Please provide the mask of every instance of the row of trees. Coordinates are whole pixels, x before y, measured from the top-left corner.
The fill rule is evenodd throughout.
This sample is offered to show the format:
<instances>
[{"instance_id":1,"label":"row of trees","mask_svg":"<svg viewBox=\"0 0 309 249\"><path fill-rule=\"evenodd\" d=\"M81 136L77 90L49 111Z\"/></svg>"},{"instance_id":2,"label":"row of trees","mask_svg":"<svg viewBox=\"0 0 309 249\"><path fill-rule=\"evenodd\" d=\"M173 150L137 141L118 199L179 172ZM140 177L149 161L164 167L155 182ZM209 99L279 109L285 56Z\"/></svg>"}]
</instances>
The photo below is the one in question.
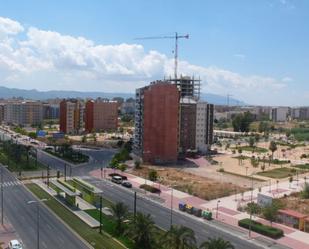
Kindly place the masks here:
<instances>
[{"instance_id":1,"label":"row of trees","mask_svg":"<svg viewBox=\"0 0 309 249\"><path fill-rule=\"evenodd\" d=\"M22 145L17 143L12 142L11 140L6 140L8 141L1 141L1 151L3 155L2 159L3 161L5 157L6 158L7 162L1 162L6 164L13 170L17 170L16 168L12 167L11 163L13 162L14 164L19 166L19 171L23 170L32 169L37 166L37 159L35 151L33 151L31 146ZM31 156L35 159L34 164L32 163L30 159L30 155Z\"/></svg>"},{"instance_id":2,"label":"row of trees","mask_svg":"<svg viewBox=\"0 0 309 249\"><path fill-rule=\"evenodd\" d=\"M115 204L111 206L116 225L116 231L117 235L126 235L133 241L136 248L140 249L145 248L150 249L154 248L167 249L198 249L196 248L205 249L233 249L234 247L231 243L220 238L210 238L199 246L198 247L195 234L193 230L184 226L173 225L167 232L164 232L155 226L155 224L150 214L146 215L138 212L135 216L131 216L126 205L121 202ZM128 223L124 222L128 220Z\"/></svg>"}]
</instances>

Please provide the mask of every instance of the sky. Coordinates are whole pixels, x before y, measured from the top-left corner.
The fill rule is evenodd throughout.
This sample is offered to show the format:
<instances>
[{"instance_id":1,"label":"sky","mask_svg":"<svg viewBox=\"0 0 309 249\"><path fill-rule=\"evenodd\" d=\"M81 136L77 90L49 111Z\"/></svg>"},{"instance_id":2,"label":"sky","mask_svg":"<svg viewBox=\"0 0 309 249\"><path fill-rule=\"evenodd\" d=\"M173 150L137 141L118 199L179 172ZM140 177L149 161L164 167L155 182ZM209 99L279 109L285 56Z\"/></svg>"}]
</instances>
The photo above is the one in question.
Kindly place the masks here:
<instances>
[{"instance_id":1,"label":"sky","mask_svg":"<svg viewBox=\"0 0 309 249\"><path fill-rule=\"evenodd\" d=\"M178 0L158 0L154 1L136 0L68 0L64 1L58 0L2 0L0 11L0 85L13 88L47 90L70 90L133 93L136 88L146 85L152 81L173 75L174 65L174 39L139 40L135 38L154 36L172 36L177 32L182 35L189 34L190 39L179 39L179 74L200 77L202 81L202 92L224 95L230 94L235 98L250 104L263 105L288 105L292 106L309 105L309 52L308 48L309 40L309 1L305 0Z\"/></svg>"}]
</instances>

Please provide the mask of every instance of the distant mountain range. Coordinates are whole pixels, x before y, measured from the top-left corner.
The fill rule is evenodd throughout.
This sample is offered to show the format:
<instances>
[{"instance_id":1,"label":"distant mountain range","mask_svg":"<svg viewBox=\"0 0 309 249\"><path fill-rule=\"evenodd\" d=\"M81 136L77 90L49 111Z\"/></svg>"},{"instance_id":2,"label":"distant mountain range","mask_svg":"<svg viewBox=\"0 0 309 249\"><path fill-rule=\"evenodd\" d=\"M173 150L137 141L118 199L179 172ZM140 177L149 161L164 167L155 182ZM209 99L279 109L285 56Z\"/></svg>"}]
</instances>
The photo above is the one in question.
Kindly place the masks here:
<instances>
[{"instance_id":1,"label":"distant mountain range","mask_svg":"<svg viewBox=\"0 0 309 249\"><path fill-rule=\"evenodd\" d=\"M127 98L134 97L134 93L119 93L97 92L90 92L68 91L39 91L34 89L32 90L26 90L22 89L10 88L0 86L0 98L4 99L21 97L25 99L42 100L58 98L97 98L99 97L104 98L108 98L110 99L116 97L121 97L125 99ZM209 93L201 93L201 99L213 104L220 105L227 105L227 98L228 97ZM230 98L229 102L231 106L232 105L246 105L244 102L236 99Z\"/></svg>"}]
</instances>

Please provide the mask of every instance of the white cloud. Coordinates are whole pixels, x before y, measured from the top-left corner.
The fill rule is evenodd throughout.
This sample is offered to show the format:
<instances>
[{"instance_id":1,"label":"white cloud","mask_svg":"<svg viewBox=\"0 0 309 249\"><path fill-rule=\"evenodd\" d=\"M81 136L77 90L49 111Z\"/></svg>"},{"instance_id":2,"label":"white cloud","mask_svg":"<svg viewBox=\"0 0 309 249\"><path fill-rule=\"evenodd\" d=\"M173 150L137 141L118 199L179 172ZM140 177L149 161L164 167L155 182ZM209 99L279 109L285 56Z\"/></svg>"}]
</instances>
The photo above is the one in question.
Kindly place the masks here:
<instances>
[{"instance_id":1,"label":"white cloud","mask_svg":"<svg viewBox=\"0 0 309 249\"><path fill-rule=\"evenodd\" d=\"M0 40L0 83L10 87L28 88L35 88L43 90L54 89L101 91L133 92L135 88L147 84L154 79L161 79L165 76L173 75L174 65L173 59L156 51L147 51L139 44L99 45L83 37L75 37L61 34L57 32L41 30L34 27L24 30L23 26L17 22L9 19L0 17L0 33L6 34L6 39ZM257 91L261 93L275 91L281 91L290 78L286 77L280 80L271 77L255 75L243 75L214 66L204 67L192 64L186 61L179 61L179 71L186 75L193 75L202 79L203 85L203 91L224 94L228 92L249 102L252 100L251 95ZM18 35L21 31L25 34L23 39ZM245 55L237 54L236 57L245 58Z\"/></svg>"},{"instance_id":2,"label":"white cloud","mask_svg":"<svg viewBox=\"0 0 309 249\"><path fill-rule=\"evenodd\" d=\"M234 54L233 56L240 59L244 60L246 57L246 55L242 54Z\"/></svg>"},{"instance_id":3,"label":"white cloud","mask_svg":"<svg viewBox=\"0 0 309 249\"><path fill-rule=\"evenodd\" d=\"M15 21L8 18L0 17L0 40L2 40L8 37L8 35L14 35L19 33L23 31L24 30L23 26L19 23Z\"/></svg>"},{"instance_id":4,"label":"white cloud","mask_svg":"<svg viewBox=\"0 0 309 249\"><path fill-rule=\"evenodd\" d=\"M293 82L294 81L293 78L289 77L283 77L281 81L284 82L288 83L289 82Z\"/></svg>"}]
</instances>

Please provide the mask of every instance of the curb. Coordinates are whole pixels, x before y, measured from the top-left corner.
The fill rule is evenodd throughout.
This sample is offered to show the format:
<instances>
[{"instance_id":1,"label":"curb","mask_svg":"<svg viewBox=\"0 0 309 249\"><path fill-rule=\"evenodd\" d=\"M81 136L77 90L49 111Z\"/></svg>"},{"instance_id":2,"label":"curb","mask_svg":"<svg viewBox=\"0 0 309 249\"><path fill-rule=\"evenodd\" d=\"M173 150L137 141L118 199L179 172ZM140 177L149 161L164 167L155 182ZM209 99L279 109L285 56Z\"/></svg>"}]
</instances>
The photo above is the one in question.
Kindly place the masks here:
<instances>
[{"instance_id":1,"label":"curb","mask_svg":"<svg viewBox=\"0 0 309 249\"><path fill-rule=\"evenodd\" d=\"M54 217L64 225L78 238L79 238L88 248L93 249L95 248L93 247L83 238L76 232L67 224L52 210L44 203L42 203L47 210L52 213ZM37 200L39 200L39 198L26 187L27 186L21 185ZM41 187L35 183L38 187ZM54 197L50 195L53 199Z\"/></svg>"}]
</instances>

